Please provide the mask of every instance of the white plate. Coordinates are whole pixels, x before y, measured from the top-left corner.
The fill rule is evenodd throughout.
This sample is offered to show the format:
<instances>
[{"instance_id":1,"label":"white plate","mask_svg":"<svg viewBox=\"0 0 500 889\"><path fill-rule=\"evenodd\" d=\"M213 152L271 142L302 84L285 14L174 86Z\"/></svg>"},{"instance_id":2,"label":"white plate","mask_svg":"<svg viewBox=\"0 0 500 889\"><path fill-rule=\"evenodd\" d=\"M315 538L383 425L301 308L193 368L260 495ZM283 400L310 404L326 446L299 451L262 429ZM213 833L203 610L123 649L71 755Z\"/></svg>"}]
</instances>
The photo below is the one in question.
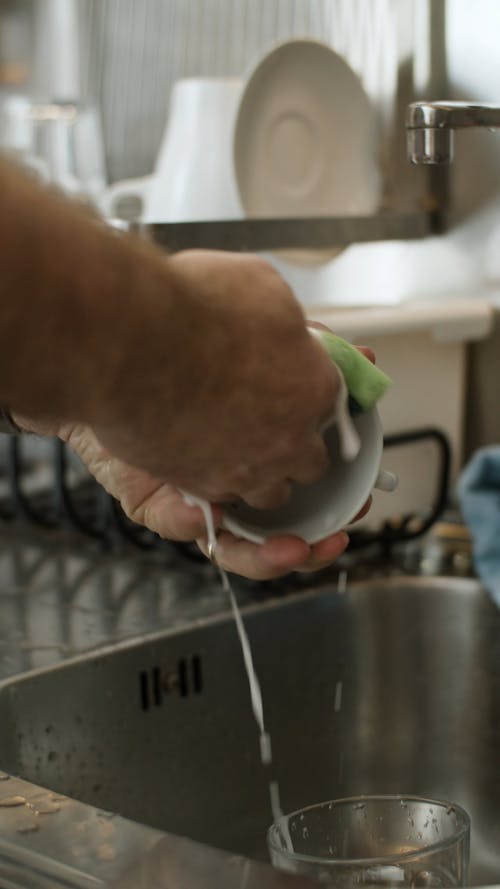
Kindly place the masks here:
<instances>
[{"instance_id":1,"label":"white plate","mask_svg":"<svg viewBox=\"0 0 500 889\"><path fill-rule=\"evenodd\" d=\"M233 149L235 172L240 196L246 215L250 217L287 217L333 215L367 215L376 211L380 201L380 177L377 165L377 143L374 111L359 79L346 62L327 45L314 40L300 39L280 44L261 59L247 78L242 93L235 122ZM325 261L338 253L339 247L329 250L280 250L281 255L295 262L313 264Z\"/></svg>"}]
</instances>

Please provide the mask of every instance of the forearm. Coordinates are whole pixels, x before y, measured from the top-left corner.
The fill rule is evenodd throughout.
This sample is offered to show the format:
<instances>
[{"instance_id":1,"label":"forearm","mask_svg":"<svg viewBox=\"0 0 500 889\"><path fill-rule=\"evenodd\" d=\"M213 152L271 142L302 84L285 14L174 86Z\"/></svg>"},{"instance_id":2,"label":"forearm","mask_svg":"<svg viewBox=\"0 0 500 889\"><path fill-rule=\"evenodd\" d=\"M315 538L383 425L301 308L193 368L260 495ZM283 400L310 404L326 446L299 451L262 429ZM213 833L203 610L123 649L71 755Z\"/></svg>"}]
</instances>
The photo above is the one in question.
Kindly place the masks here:
<instances>
[{"instance_id":1,"label":"forearm","mask_svg":"<svg viewBox=\"0 0 500 889\"><path fill-rule=\"evenodd\" d=\"M162 324L164 355L175 356L176 323L182 326L181 313L189 313L189 306L184 299L181 306L168 263L160 252L136 239L117 235L81 209L33 184L16 170L0 160L0 250L2 254L0 332L0 402L8 404L14 411L43 419L53 417L97 423L106 422L120 399L120 383L127 377L127 399L132 402L134 365L139 365L143 379L158 358L151 335L153 323Z\"/></svg>"},{"instance_id":2,"label":"forearm","mask_svg":"<svg viewBox=\"0 0 500 889\"><path fill-rule=\"evenodd\" d=\"M65 436L75 423L91 426L106 453L193 493L216 502L240 495L253 505L268 506L282 500L290 479L307 484L325 468L326 452L319 430L332 409L339 381L323 348L309 335L301 308L281 276L260 258L209 251L187 251L168 259L161 251L137 239L120 236L63 199L54 198L6 167L0 167L0 250L3 256L0 325L0 399L17 418L30 420L30 428L56 429Z\"/></svg>"}]
</instances>

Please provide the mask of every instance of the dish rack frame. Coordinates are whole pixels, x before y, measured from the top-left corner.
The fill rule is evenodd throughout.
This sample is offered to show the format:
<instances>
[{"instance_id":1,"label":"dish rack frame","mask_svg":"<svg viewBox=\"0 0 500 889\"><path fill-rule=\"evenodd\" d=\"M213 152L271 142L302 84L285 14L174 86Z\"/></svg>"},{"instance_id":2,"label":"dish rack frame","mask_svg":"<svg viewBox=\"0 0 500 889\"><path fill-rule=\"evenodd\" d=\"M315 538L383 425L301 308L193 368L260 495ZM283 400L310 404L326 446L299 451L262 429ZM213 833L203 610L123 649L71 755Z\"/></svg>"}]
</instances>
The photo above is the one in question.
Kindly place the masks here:
<instances>
[{"instance_id":1,"label":"dish rack frame","mask_svg":"<svg viewBox=\"0 0 500 889\"><path fill-rule=\"evenodd\" d=\"M117 220L116 226L134 232L171 252L192 248L218 249L236 252L259 252L299 248L323 249L376 241L421 239L445 231L448 223L449 187L449 170L448 166L411 167L406 155L405 116L407 104L420 99L440 98L446 95L448 85L446 55L446 0L419 0L419 35L408 33L412 26L401 11L398 27L403 42L413 40L413 54L398 67L397 88L389 123L385 123L384 144L381 150L385 192L379 213L363 216L339 216L251 218L163 223Z\"/></svg>"}]
</instances>

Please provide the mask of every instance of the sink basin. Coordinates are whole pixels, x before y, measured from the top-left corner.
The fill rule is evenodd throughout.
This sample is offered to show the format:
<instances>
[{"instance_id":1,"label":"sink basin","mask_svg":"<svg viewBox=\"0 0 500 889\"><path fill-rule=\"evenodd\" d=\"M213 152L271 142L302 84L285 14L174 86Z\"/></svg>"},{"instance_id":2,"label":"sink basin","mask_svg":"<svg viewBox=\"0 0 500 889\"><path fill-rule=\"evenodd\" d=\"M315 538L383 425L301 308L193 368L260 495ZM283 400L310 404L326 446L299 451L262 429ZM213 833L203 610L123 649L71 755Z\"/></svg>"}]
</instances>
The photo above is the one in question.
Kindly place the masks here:
<instances>
[{"instance_id":1,"label":"sink basin","mask_svg":"<svg viewBox=\"0 0 500 889\"><path fill-rule=\"evenodd\" d=\"M260 763L257 731L249 705L249 691L234 623L229 616L209 619L180 630L169 630L2 683L0 687L0 768L44 786L143 823L255 858L267 859L265 836L270 819L268 780L278 778L284 811L332 798L359 793L404 793L448 799L465 805L473 822L470 884L500 884L500 615L475 580L440 578L392 578L352 584L345 594L330 588L299 593L247 609L245 618L263 691L265 711L273 742L274 765L266 770Z\"/></svg>"}]
</instances>

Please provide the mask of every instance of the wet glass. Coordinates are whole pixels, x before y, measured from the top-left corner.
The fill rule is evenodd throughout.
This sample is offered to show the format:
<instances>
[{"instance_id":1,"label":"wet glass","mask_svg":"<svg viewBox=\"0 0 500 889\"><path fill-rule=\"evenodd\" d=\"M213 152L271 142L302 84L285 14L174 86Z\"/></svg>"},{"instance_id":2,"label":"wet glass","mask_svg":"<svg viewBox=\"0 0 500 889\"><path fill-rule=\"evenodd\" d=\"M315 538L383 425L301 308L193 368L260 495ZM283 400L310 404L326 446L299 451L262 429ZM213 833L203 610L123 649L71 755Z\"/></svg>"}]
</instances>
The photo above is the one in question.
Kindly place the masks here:
<instances>
[{"instance_id":1,"label":"wet glass","mask_svg":"<svg viewBox=\"0 0 500 889\"><path fill-rule=\"evenodd\" d=\"M387 886L408 887L457 887L467 885L470 835L470 819L465 810L457 805L443 801L405 796L360 796L326 802L280 817L268 831L268 846L273 866L282 870L314 877L323 883L345 889L356 885L379 887Z\"/></svg>"},{"instance_id":2,"label":"wet glass","mask_svg":"<svg viewBox=\"0 0 500 889\"><path fill-rule=\"evenodd\" d=\"M93 204L98 204L106 185L104 146L100 117L96 107L78 103L58 101L46 103L15 95L0 101L0 149L35 173L42 181L54 184L72 196Z\"/></svg>"}]
</instances>

